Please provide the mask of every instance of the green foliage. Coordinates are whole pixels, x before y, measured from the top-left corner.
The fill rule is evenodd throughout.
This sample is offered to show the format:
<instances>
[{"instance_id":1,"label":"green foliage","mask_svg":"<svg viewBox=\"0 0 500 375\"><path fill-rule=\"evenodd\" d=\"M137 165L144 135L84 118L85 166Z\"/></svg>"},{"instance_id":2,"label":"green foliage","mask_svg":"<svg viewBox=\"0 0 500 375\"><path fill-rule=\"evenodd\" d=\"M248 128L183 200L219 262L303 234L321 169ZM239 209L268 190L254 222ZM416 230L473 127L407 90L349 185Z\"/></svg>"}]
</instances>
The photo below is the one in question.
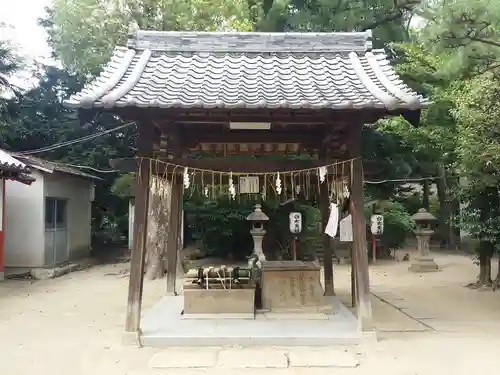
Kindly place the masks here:
<instances>
[{"instance_id":1,"label":"green foliage","mask_svg":"<svg viewBox=\"0 0 500 375\"><path fill-rule=\"evenodd\" d=\"M237 259L243 259L251 254L251 238L249 232L249 225L246 218L252 210L252 206L249 201L245 204L237 204L227 198L222 198L212 201L207 201L200 197L198 198L193 197L189 200L185 200L184 207L186 214L186 221L194 238L199 240L203 246L203 251L206 255L215 256L224 256L231 255Z\"/></svg>"},{"instance_id":2,"label":"green foliage","mask_svg":"<svg viewBox=\"0 0 500 375\"><path fill-rule=\"evenodd\" d=\"M391 201L385 208L383 213L384 217L384 230L383 241L385 245L392 249L396 249L404 245L406 238L411 234L414 224L410 214L406 210L401 203Z\"/></svg>"},{"instance_id":3,"label":"green foliage","mask_svg":"<svg viewBox=\"0 0 500 375\"><path fill-rule=\"evenodd\" d=\"M49 42L55 54L69 71L78 73L85 76L98 74L103 66L109 59L116 45L125 45L129 27L137 27L148 30L205 30L209 31L238 30L250 30L251 26L248 19L248 10L243 0L140 0L54 0L52 8L47 9L46 17L40 21L49 34Z\"/></svg>"},{"instance_id":4,"label":"green foliage","mask_svg":"<svg viewBox=\"0 0 500 375\"><path fill-rule=\"evenodd\" d=\"M20 57L15 54L11 46L6 42L0 40L0 94L4 94L6 91L14 89L9 80L11 76L20 70L22 61Z\"/></svg>"},{"instance_id":5,"label":"green foliage","mask_svg":"<svg viewBox=\"0 0 500 375\"><path fill-rule=\"evenodd\" d=\"M262 31L361 31L370 29L374 31L376 45L380 47L389 41L403 41L408 39L408 28L411 17L411 12L420 4L420 0L290 0L265 0L261 1L249 1L250 4L261 3L257 10L253 9L255 28Z\"/></svg>"},{"instance_id":6,"label":"green foliage","mask_svg":"<svg viewBox=\"0 0 500 375\"><path fill-rule=\"evenodd\" d=\"M493 75L486 74L464 83L460 90L457 90L457 108L454 113L459 120L457 151L459 155L460 174L463 179L461 194L463 201L469 203L461 212L461 226L474 238L480 241L489 243L496 251L500 251L500 176L498 172L500 167L500 144L499 131L500 110L498 106L499 82Z\"/></svg>"},{"instance_id":7,"label":"green foliage","mask_svg":"<svg viewBox=\"0 0 500 375\"><path fill-rule=\"evenodd\" d=\"M375 205L375 212L384 216L384 231L382 238L384 245L390 249L397 249L404 245L406 238L411 234L414 224L410 214L402 203L391 199L392 200L377 201L373 201ZM364 213L367 226L367 232L370 233L370 218L373 213L373 208L370 206L365 208ZM370 196L365 196L365 201L370 203L371 199Z\"/></svg>"},{"instance_id":8,"label":"green foliage","mask_svg":"<svg viewBox=\"0 0 500 375\"><path fill-rule=\"evenodd\" d=\"M442 74L447 56L433 55L430 50L422 45L405 43L407 44L394 44L392 50L395 57L396 69L403 79L415 90L428 98L431 102L422 115L420 127L410 127L397 118L386 120L382 131L387 134L394 134L400 136L407 150L411 150L421 169L420 174L428 176L436 173L435 165L438 163L451 164L454 160L456 122L451 113L455 106L453 94L454 86L452 82Z\"/></svg>"},{"instance_id":9,"label":"green foliage","mask_svg":"<svg viewBox=\"0 0 500 375\"><path fill-rule=\"evenodd\" d=\"M266 226L267 233L264 242L265 249L273 256L280 259L293 259L292 241L293 237L289 228L289 214L292 212L300 212L302 215L302 232L297 237L296 249L298 259L302 259L311 249L320 237L319 225L321 218L319 210L315 207L305 202L296 201L282 206L277 200L268 200L263 203L263 209L270 219Z\"/></svg>"},{"instance_id":10,"label":"green foliage","mask_svg":"<svg viewBox=\"0 0 500 375\"><path fill-rule=\"evenodd\" d=\"M496 172L500 166L500 153L499 130L498 126L500 119L499 95L500 91L499 80L493 75L486 74L464 83L455 91L457 107L453 114L459 119L457 152L460 156L460 168L462 176L475 183L485 186L497 186L498 178Z\"/></svg>"},{"instance_id":11,"label":"green foliage","mask_svg":"<svg viewBox=\"0 0 500 375\"><path fill-rule=\"evenodd\" d=\"M498 174L499 95L498 86L499 80L500 46L498 42L500 35L500 2L491 0L452 0L428 2L423 14L429 20L421 35L431 47L434 53L447 55L447 60L443 70L444 74L456 80L449 93L455 106L451 111L457 123L456 142L456 168L461 180L460 188L456 189L461 199L466 205L460 212L460 226L471 234L472 240L480 245L478 249L480 261L480 284L488 284L490 277L489 264L493 251L499 251L500 236L498 200L500 185Z\"/></svg>"},{"instance_id":12,"label":"green foliage","mask_svg":"<svg viewBox=\"0 0 500 375\"><path fill-rule=\"evenodd\" d=\"M237 201L229 200L228 196L222 195L219 199L209 200L200 196L193 195L184 201L184 209L186 213L186 221L192 238L198 240L203 247L202 251L205 255L221 257L229 256L241 260L250 255L253 249L253 241L250 233L251 223L246 220L247 216L254 210L254 206L258 203L262 204L262 209L270 219L264 224L266 231L263 246L269 258L278 258L291 259L292 255L291 243L292 239L289 229L289 212L302 212L303 218L303 230L299 237L297 245L297 253L299 257L305 254L318 236L319 210L307 204L296 202L282 206L277 200L267 200L260 203L260 196L241 198Z\"/></svg>"},{"instance_id":13,"label":"green foliage","mask_svg":"<svg viewBox=\"0 0 500 375\"><path fill-rule=\"evenodd\" d=\"M135 174L131 173L127 173L120 176L115 180L111 188L111 192L116 195L122 198L127 199L134 196L133 187L135 179Z\"/></svg>"},{"instance_id":14,"label":"green foliage","mask_svg":"<svg viewBox=\"0 0 500 375\"><path fill-rule=\"evenodd\" d=\"M406 192L398 195L394 198L396 202L400 203L404 208L410 215L415 214L418 210L418 209L422 208L422 194L415 192L409 194Z\"/></svg>"},{"instance_id":15,"label":"green foliage","mask_svg":"<svg viewBox=\"0 0 500 375\"><path fill-rule=\"evenodd\" d=\"M455 78L459 75L469 77L488 71L497 70L500 62L499 58L500 50L500 3L495 0L436 0L427 2L422 14L428 22L422 33L422 37L426 39L435 52L439 54L445 51L449 54L445 71L449 77Z\"/></svg>"},{"instance_id":16,"label":"green foliage","mask_svg":"<svg viewBox=\"0 0 500 375\"><path fill-rule=\"evenodd\" d=\"M30 91L12 98L5 103L6 111L0 112L0 131L1 147L10 150L17 151L34 150L97 133L120 125L121 121L114 116L104 115L90 119L88 123L82 124L78 118L77 113L64 107L61 101L72 93L81 89L82 82L78 77L58 68L48 66L40 68L38 85ZM84 142L76 143L68 147L63 147L35 154L35 156L55 161L77 165L90 166L99 170L109 170L109 159L120 157L132 156L135 143L135 128L130 126L119 133L115 132ZM96 194L93 210L92 226L96 245L113 242L118 245L123 239L123 235L127 229L126 216L128 208L126 201L109 192L117 173L106 173L101 176L105 180L96 184Z\"/></svg>"}]
</instances>

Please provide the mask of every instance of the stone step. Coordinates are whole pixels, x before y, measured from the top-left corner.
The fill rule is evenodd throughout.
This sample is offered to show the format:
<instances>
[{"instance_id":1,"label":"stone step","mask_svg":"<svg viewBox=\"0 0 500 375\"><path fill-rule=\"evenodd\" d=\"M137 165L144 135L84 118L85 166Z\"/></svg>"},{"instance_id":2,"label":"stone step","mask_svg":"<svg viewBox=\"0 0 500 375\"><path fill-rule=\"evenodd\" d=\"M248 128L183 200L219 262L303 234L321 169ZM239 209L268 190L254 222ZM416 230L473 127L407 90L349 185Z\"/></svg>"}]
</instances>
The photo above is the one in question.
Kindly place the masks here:
<instances>
[{"instance_id":1,"label":"stone step","mask_svg":"<svg viewBox=\"0 0 500 375\"><path fill-rule=\"evenodd\" d=\"M161 351L154 355L149 362L149 367L153 369L164 369L199 368L239 369L248 368L262 369L281 368L311 368L315 367L330 368L353 368L359 366L358 347L295 347L291 348L275 347L196 347L186 348L172 347Z\"/></svg>"},{"instance_id":2,"label":"stone step","mask_svg":"<svg viewBox=\"0 0 500 375\"><path fill-rule=\"evenodd\" d=\"M346 263L345 259L349 258L350 254L349 245L343 242L340 242L338 238L332 239L332 245L334 250L332 258L334 263ZM313 253L317 260L323 265L324 259L324 251L322 243L314 243L311 248L310 253Z\"/></svg>"}]
</instances>

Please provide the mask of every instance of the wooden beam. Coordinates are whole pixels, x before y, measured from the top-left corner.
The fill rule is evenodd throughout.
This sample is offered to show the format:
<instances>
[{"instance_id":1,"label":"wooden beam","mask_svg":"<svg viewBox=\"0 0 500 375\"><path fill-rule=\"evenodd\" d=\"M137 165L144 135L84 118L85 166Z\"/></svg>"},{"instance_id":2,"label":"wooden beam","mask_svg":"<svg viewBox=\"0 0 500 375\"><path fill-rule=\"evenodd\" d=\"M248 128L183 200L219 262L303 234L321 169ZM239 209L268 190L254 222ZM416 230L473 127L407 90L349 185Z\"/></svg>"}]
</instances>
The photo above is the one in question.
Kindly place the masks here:
<instances>
[{"instance_id":1,"label":"wooden beam","mask_svg":"<svg viewBox=\"0 0 500 375\"><path fill-rule=\"evenodd\" d=\"M356 284L357 286L356 279L356 265L355 267L356 259L356 254L354 253L352 243L349 244L351 259L351 265L350 263L351 275L351 305L352 307L356 307L357 303L357 297Z\"/></svg>"},{"instance_id":2,"label":"wooden beam","mask_svg":"<svg viewBox=\"0 0 500 375\"><path fill-rule=\"evenodd\" d=\"M309 125L310 124L322 124L327 123L345 126L346 124L357 123L371 124L384 117L401 115L413 125L417 125L420 115L420 110L401 109L390 111L384 108L374 108L341 110L323 109L319 110L313 109L287 109L283 108L277 109L213 109L193 108L189 109L175 108L147 108L130 107L126 108L94 108L78 110L81 121L89 121L95 117L97 113L108 113L119 116L125 121L139 121L145 118L160 120L165 119L173 119L178 122L193 123L227 123L229 118L233 121L264 121L276 123Z\"/></svg>"},{"instance_id":3,"label":"wooden beam","mask_svg":"<svg viewBox=\"0 0 500 375\"><path fill-rule=\"evenodd\" d=\"M149 163L135 163L134 168L136 176L135 199L135 209L133 237L133 243L131 255L130 273L126 319L126 332L139 332L140 326L141 307L143 286L147 232L147 226L149 195L149 185L151 170ZM149 158L153 150L153 137L154 131L152 123L148 122L143 124L139 128L138 155Z\"/></svg>"},{"instance_id":4,"label":"wooden beam","mask_svg":"<svg viewBox=\"0 0 500 375\"><path fill-rule=\"evenodd\" d=\"M278 124L300 124L304 125L315 124L330 124L334 126L342 125L343 126L353 123L372 123L381 118L390 114L395 115L402 113L402 111L390 112L385 109L352 109L348 110L316 109L288 109L284 108L274 109L226 109L216 108L212 109L194 108L189 109L177 108L161 109L163 108L138 108L131 107L125 108L98 109L99 112L109 112L117 115L128 121L134 121L143 118L148 118L160 122L164 119L180 123L192 124L199 123L227 123L231 121L238 122L269 122Z\"/></svg>"},{"instance_id":5,"label":"wooden beam","mask_svg":"<svg viewBox=\"0 0 500 375\"><path fill-rule=\"evenodd\" d=\"M368 262L368 258L364 212L363 170L362 159L356 159L353 161L351 181L350 212L352 216L353 236L353 252L352 261L354 261L357 301L357 309L358 321L362 330L373 330L372 311L370 293L370 288ZM356 130L352 135L350 148L353 153L352 156L360 154L361 128L361 123Z\"/></svg>"},{"instance_id":6,"label":"wooden beam","mask_svg":"<svg viewBox=\"0 0 500 375\"><path fill-rule=\"evenodd\" d=\"M320 145L323 133L317 132L293 132L257 130L240 130L217 132L205 132L201 130L196 132L191 131L191 134L188 134L188 129L183 128L183 132L186 142L186 147L191 147L198 144L203 143L221 144L228 143L242 144L255 143L261 144L268 143L296 143L310 145Z\"/></svg>"},{"instance_id":7,"label":"wooden beam","mask_svg":"<svg viewBox=\"0 0 500 375\"><path fill-rule=\"evenodd\" d=\"M173 296L176 292L177 270L177 265L179 248L180 226L180 215L182 211L182 204L183 186L181 177L170 173L168 177L171 189L170 196L170 214L168 226L168 233L166 255L167 291L167 295ZM185 137L183 137L178 124L172 124L169 130L168 155L169 160L181 157L185 143Z\"/></svg>"},{"instance_id":8,"label":"wooden beam","mask_svg":"<svg viewBox=\"0 0 500 375\"><path fill-rule=\"evenodd\" d=\"M181 179L177 178L172 181L171 188L171 193L170 216L168 228L167 260L167 295L172 296L176 294L176 277L178 256L179 249L180 223L182 208L182 203L183 185Z\"/></svg>"}]
</instances>

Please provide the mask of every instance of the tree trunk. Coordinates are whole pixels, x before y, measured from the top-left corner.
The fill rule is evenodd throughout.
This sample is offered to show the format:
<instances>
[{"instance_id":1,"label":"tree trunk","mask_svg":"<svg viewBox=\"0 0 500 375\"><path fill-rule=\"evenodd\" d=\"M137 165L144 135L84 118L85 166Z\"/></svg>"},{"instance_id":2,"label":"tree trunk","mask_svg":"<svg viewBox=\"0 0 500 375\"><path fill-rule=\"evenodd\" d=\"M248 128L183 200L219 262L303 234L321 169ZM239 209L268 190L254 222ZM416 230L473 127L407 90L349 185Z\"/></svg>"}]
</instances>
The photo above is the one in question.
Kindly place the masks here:
<instances>
[{"instance_id":1,"label":"tree trunk","mask_svg":"<svg viewBox=\"0 0 500 375\"><path fill-rule=\"evenodd\" d=\"M146 278L150 280L164 277L165 272L165 251L167 246L168 230L170 211L170 204L171 184L165 179L153 177L151 183L149 205L148 213L149 217L147 243Z\"/></svg>"},{"instance_id":2,"label":"tree trunk","mask_svg":"<svg viewBox=\"0 0 500 375\"><path fill-rule=\"evenodd\" d=\"M461 236L460 226L456 224L455 218L459 218L460 212L460 204L459 200L455 197L453 197L450 202L451 211L452 219L454 224L450 225L450 246L457 250L460 246Z\"/></svg>"},{"instance_id":3,"label":"tree trunk","mask_svg":"<svg viewBox=\"0 0 500 375\"><path fill-rule=\"evenodd\" d=\"M497 273L496 278L493 282L493 286L492 284L493 290L499 289L498 288L500 285L500 257L499 255L497 262Z\"/></svg>"},{"instance_id":4,"label":"tree trunk","mask_svg":"<svg viewBox=\"0 0 500 375\"><path fill-rule=\"evenodd\" d=\"M478 281L479 286L489 286L492 284L491 275L491 263L492 253L490 249L492 245L488 242L480 242L479 255L479 265L480 269Z\"/></svg>"},{"instance_id":5,"label":"tree trunk","mask_svg":"<svg viewBox=\"0 0 500 375\"><path fill-rule=\"evenodd\" d=\"M428 180L424 180L422 184L423 189L422 206L422 207L428 211L429 211L430 203L429 205L430 197L430 185Z\"/></svg>"},{"instance_id":6,"label":"tree trunk","mask_svg":"<svg viewBox=\"0 0 500 375\"><path fill-rule=\"evenodd\" d=\"M441 242L440 244L441 248L453 248L455 240L453 240L454 236L453 229L451 223L452 211L452 207L447 195L447 188L446 173L444 165L440 164L437 168L439 178L436 180L437 190L438 200L439 198L440 212L439 219L440 221L439 230Z\"/></svg>"}]
</instances>

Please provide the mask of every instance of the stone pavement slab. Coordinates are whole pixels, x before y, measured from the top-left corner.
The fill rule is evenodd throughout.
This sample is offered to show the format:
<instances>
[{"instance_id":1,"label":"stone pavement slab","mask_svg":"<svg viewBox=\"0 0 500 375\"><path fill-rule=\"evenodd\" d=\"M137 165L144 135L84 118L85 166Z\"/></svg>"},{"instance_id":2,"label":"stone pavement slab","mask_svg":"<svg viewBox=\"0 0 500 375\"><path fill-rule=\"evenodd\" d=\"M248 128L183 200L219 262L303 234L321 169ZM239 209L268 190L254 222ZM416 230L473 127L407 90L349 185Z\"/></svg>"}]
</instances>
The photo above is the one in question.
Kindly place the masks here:
<instances>
[{"instance_id":1,"label":"stone pavement slab","mask_svg":"<svg viewBox=\"0 0 500 375\"><path fill-rule=\"evenodd\" d=\"M218 357L217 366L223 368L231 368L235 369L248 368L284 368L288 367L288 359L286 350L269 347L265 347L261 348L225 348L220 351Z\"/></svg>"},{"instance_id":2,"label":"stone pavement slab","mask_svg":"<svg viewBox=\"0 0 500 375\"><path fill-rule=\"evenodd\" d=\"M153 356L149 362L149 367L158 369L175 368L201 368L214 367L217 362L217 357L219 350L218 348L209 348L205 347L201 350L198 348L192 347L194 348L171 348L160 351Z\"/></svg>"},{"instance_id":3,"label":"stone pavement slab","mask_svg":"<svg viewBox=\"0 0 500 375\"><path fill-rule=\"evenodd\" d=\"M402 311L403 311L407 314L413 318L417 320L424 319L432 319L434 318L434 314L424 309L420 308L408 307L410 308L403 308Z\"/></svg>"},{"instance_id":4,"label":"stone pavement slab","mask_svg":"<svg viewBox=\"0 0 500 375\"><path fill-rule=\"evenodd\" d=\"M408 332L425 331L429 329L424 324L407 315L401 310L396 308L392 305L378 298L374 298L372 301L372 306L375 324L375 326L378 332Z\"/></svg>"},{"instance_id":5,"label":"stone pavement slab","mask_svg":"<svg viewBox=\"0 0 500 375\"><path fill-rule=\"evenodd\" d=\"M358 366L359 362L354 354L346 349L338 348L290 348L288 352L290 364L290 367L324 367L347 368L353 368Z\"/></svg>"},{"instance_id":6,"label":"stone pavement slab","mask_svg":"<svg viewBox=\"0 0 500 375\"><path fill-rule=\"evenodd\" d=\"M219 375L380 375L415 375L414 372L403 373L399 372L395 373L389 373L384 369L381 371L375 373L369 369L364 369L360 366L356 368L339 368L332 370L332 368L325 367L305 368L272 368L268 369L256 368L243 368L239 369L221 368L218 367L206 369L198 368L169 370L154 370L154 372L140 373L133 373L133 375Z\"/></svg>"}]
</instances>

